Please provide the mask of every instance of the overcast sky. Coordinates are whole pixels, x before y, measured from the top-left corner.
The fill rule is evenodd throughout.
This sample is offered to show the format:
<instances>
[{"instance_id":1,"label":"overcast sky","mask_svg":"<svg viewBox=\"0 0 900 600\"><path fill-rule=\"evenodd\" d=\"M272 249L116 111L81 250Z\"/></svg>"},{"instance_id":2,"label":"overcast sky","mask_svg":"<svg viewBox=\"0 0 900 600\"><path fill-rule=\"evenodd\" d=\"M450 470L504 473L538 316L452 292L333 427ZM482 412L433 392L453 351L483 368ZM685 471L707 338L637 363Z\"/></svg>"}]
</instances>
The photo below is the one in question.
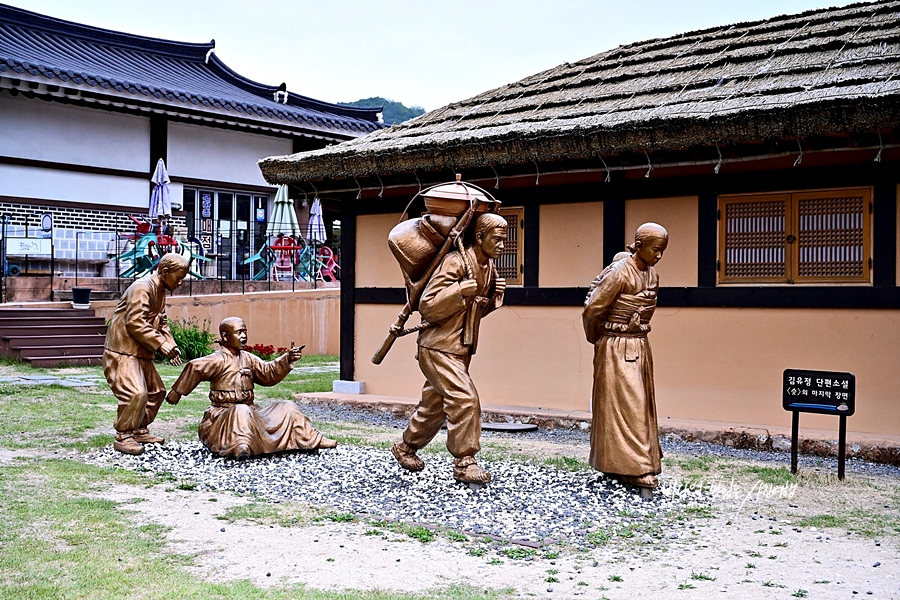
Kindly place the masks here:
<instances>
[{"instance_id":1,"label":"overcast sky","mask_svg":"<svg viewBox=\"0 0 900 600\"><path fill-rule=\"evenodd\" d=\"M588 0L418 0L0 0L12 5L59 18L135 34L191 42L216 41L216 53L230 68L253 80L274 86L286 81L289 91L331 102L381 96L431 110L564 63L576 61L623 44L710 27L824 7L850 4L849 0L648 0L637 1Z\"/></svg>"}]
</instances>

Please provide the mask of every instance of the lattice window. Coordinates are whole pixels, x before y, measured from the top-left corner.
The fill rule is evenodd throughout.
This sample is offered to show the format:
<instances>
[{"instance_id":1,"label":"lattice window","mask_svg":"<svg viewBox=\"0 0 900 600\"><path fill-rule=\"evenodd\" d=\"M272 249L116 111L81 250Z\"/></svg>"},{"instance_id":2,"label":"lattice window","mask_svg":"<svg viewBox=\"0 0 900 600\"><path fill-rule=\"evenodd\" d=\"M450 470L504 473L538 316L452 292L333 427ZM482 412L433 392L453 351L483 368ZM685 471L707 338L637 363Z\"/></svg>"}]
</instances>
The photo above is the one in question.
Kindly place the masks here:
<instances>
[{"instance_id":1,"label":"lattice window","mask_svg":"<svg viewBox=\"0 0 900 600\"><path fill-rule=\"evenodd\" d=\"M759 280L784 279L786 275L786 216L791 196L786 196L764 201L727 202L724 207L724 260L725 278L735 278Z\"/></svg>"},{"instance_id":2,"label":"lattice window","mask_svg":"<svg viewBox=\"0 0 900 600\"><path fill-rule=\"evenodd\" d=\"M499 276L505 279L508 285L523 285L524 261L523 234L524 228L524 208L506 208L500 209L499 214L507 220L508 226L504 251L495 263Z\"/></svg>"},{"instance_id":3,"label":"lattice window","mask_svg":"<svg viewBox=\"0 0 900 600\"><path fill-rule=\"evenodd\" d=\"M868 198L861 194L834 193L820 194L795 194L797 233L797 259L796 280L801 281L839 278L868 280L868 271L866 249L867 234Z\"/></svg>"},{"instance_id":4,"label":"lattice window","mask_svg":"<svg viewBox=\"0 0 900 600\"><path fill-rule=\"evenodd\" d=\"M870 188L786 194L720 197L720 252L718 269L720 283L821 283L866 282L870 281Z\"/></svg>"}]
</instances>

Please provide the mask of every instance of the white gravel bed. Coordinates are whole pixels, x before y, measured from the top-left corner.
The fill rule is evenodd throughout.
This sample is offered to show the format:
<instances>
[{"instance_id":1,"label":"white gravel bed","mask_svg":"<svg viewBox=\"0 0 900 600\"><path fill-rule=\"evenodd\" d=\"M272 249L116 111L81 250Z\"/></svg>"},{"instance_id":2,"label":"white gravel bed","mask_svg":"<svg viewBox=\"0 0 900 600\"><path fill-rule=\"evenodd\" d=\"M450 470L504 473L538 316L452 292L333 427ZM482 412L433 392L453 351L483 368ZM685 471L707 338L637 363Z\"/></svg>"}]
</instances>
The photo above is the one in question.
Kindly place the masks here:
<instances>
[{"instance_id":1,"label":"white gravel bed","mask_svg":"<svg viewBox=\"0 0 900 600\"><path fill-rule=\"evenodd\" d=\"M508 540L539 542L566 539L578 548L586 545L588 533L600 530L611 533L633 523L657 520L666 528L655 535L672 539L690 525L665 518L672 509L711 505L712 497L701 491L662 486L651 501L642 501L636 491L592 471L564 471L549 467L511 461L481 462L493 474L493 482L477 491L453 480L451 458L425 455L426 469L419 473L409 473L398 466L389 451L346 445L322 452L293 452L241 461L221 458L210 453L200 442L147 445L145 454L138 456L123 455L108 447L86 455L86 462L160 474L196 483L197 491L231 491L274 502L289 500L309 503L339 512L431 525ZM654 543L649 536L642 542Z\"/></svg>"}]
</instances>

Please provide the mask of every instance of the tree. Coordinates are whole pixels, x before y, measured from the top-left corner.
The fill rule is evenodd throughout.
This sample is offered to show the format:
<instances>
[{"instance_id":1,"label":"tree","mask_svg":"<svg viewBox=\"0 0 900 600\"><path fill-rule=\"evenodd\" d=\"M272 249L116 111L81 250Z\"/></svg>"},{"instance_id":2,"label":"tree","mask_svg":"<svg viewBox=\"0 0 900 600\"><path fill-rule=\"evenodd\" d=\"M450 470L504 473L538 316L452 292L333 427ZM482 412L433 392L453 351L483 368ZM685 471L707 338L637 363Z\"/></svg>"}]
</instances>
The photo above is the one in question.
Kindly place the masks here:
<instances>
[{"instance_id":1,"label":"tree","mask_svg":"<svg viewBox=\"0 0 900 600\"><path fill-rule=\"evenodd\" d=\"M412 106L408 107L399 102L380 97L372 97L352 102L338 102L339 105L355 107L370 107L383 105L382 117L385 124L392 125L414 118L425 113L425 108L418 106Z\"/></svg>"}]
</instances>

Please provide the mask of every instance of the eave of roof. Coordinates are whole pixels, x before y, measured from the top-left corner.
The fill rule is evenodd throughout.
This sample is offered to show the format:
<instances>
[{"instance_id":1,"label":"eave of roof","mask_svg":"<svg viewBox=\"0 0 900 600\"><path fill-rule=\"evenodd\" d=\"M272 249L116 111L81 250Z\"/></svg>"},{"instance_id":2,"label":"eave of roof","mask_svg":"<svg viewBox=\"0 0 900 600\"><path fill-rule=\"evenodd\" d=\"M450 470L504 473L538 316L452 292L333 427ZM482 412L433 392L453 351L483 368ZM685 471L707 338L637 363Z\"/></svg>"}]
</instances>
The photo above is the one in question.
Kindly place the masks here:
<instances>
[{"instance_id":1,"label":"eave of roof","mask_svg":"<svg viewBox=\"0 0 900 600\"><path fill-rule=\"evenodd\" d=\"M625 45L572 64L568 63L367 136L317 151L266 159L260 163L266 179L278 183L319 179L335 179L449 168L483 167L541 160L585 159L636 151L645 152L752 140L777 139L900 126L900 0L884 0L696 31L669 38Z\"/></svg>"},{"instance_id":2,"label":"eave of roof","mask_svg":"<svg viewBox=\"0 0 900 600\"><path fill-rule=\"evenodd\" d=\"M98 96L109 95L113 102L117 96L131 95L146 103L159 105L160 110L178 110L179 105L228 118L257 123L262 129L273 128L300 134L311 133L337 140L350 139L383 128L377 117L380 107L356 108L327 103L288 93L286 102L274 100L278 87L257 83L232 71L213 52L215 41L199 44L163 40L107 30L62 20L0 4L0 76L37 82L44 80L49 84L80 91L87 90Z\"/></svg>"}]
</instances>

